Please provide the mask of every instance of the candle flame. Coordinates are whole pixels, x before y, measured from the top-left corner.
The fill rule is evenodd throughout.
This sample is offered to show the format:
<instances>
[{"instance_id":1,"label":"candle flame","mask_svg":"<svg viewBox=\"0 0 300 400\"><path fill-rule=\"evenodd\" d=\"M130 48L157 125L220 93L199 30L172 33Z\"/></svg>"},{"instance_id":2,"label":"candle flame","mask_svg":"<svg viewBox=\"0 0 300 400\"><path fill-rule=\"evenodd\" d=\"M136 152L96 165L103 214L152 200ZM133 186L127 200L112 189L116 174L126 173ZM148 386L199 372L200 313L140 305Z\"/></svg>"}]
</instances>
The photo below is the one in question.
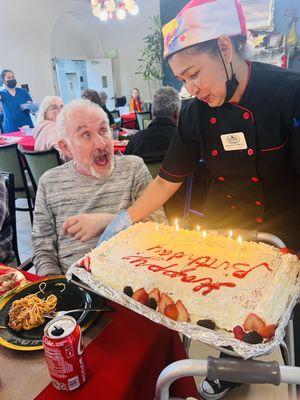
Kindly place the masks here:
<instances>
[{"instance_id":1,"label":"candle flame","mask_svg":"<svg viewBox=\"0 0 300 400\"><path fill-rule=\"evenodd\" d=\"M241 245L243 241L243 240L241 235L239 235L237 239L239 245Z\"/></svg>"},{"instance_id":2,"label":"candle flame","mask_svg":"<svg viewBox=\"0 0 300 400\"><path fill-rule=\"evenodd\" d=\"M207 235L206 231L204 230L202 233L203 240L204 239L206 239Z\"/></svg>"},{"instance_id":3,"label":"candle flame","mask_svg":"<svg viewBox=\"0 0 300 400\"><path fill-rule=\"evenodd\" d=\"M158 232L159 228L159 224L156 224L156 229Z\"/></svg>"},{"instance_id":4,"label":"candle flame","mask_svg":"<svg viewBox=\"0 0 300 400\"><path fill-rule=\"evenodd\" d=\"M178 220L176 217L175 222L175 227L177 233L179 231L179 227Z\"/></svg>"},{"instance_id":5,"label":"candle flame","mask_svg":"<svg viewBox=\"0 0 300 400\"><path fill-rule=\"evenodd\" d=\"M196 228L197 230L197 231L201 232L199 231L201 230L199 225L198 224Z\"/></svg>"},{"instance_id":6,"label":"candle flame","mask_svg":"<svg viewBox=\"0 0 300 400\"><path fill-rule=\"evenodd\" d=\"M231 238L233 238L233 231L231 230L229 230L229 232L228 236Z\"/></svg>"}]
</instances>

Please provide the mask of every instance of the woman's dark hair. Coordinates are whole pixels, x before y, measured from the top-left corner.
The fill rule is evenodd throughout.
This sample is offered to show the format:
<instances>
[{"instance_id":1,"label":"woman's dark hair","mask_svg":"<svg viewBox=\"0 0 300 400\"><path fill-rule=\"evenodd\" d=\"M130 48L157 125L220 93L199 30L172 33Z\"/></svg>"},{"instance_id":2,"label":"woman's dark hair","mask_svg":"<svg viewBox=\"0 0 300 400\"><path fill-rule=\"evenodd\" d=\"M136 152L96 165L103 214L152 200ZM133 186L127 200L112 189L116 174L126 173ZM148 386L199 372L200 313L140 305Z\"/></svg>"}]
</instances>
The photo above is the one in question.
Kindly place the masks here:
<instances>
[{"instance_id":1,"label":"woman's dark hair","mask_svg":"<svg viewBox=\"0 0 300 400\"><path fill-rule=\"evenodd\" d=\"M180 53L185 53L191 55L201 53L208 53L213 57L217 57L219 54L218 39L213 39L211 40L196 44L178 51L177 53L182 52ZM239 54L241 51L246 41L246 40L245 36L241 35L237 35L237 36L230 37L233 46L235 51ZM171 58L173 54L171 54L167 60Z\"/></svg>"},{"instance_id":2,"label":"woman's dark hair","mask_svg":"<svg viewBox=\"0 0 300 400\"><path fill-rule=\"evenodd\" d=\"M101 103L98 92L96 90L92 89L85 89L82 95L83 100L84 99L87 99L96 104L100 106L101 106Z\"/></svg>"},{"instance_id":3,"label":"woman's dark hair","mask_svg":"<svg viewBox=\"0 0 300 400\"><path fill-rule=\"evenodd\" d=\"M1 72L0 79L1 77L1 82L4 82L4 80L6 73L10 72L12 73L14 72L8 69L3 69Z\"/></svg>"}]
</instances>

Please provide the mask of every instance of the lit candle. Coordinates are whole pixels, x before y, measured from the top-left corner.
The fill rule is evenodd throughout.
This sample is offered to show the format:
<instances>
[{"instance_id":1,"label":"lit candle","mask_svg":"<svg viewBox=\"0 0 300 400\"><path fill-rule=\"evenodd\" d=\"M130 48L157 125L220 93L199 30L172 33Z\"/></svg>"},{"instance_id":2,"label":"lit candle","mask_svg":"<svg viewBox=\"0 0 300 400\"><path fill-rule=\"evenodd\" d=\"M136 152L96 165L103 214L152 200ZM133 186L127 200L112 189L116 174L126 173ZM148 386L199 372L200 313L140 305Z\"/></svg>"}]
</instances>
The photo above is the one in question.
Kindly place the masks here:
<instances>
[{"instance_id":1,"label":"lit candle","mask_svg":"<svg viewBox=\"0 0 300 400\"><path fill-rule=\"evenodd\" d=\"M199 225L198 224L196 228L199 233L200 231L201 230Z\"/></svg>"},{"instance_id":2,"label":"lit candle","mask_svg":"<svg viewBox=\"0 0 300 400\"><path fill-rule=\"evenodd\" d=\"M156 227L156 231L159 231L159 224L157 222Z\"/></svg>"},{"instance_id":3,"label":"lit candle","mask_svg":"<svg viewBox=\"0 0 300 400\"><path fill-rule=\"evenodd\" d=\"M176 232L179 232L179 227L178 220L176 217L175 222L175 228Z\"/></svg>"},{"instance_id":4,"label":"lit candle","mask_svg":"<svg viewBox=\"0 0 300 400\"><path fill-rule=\"evenodd\" d=\"M238 243L238 258L240 258L240 252L243 240L241 235L238 235L237 241Z\"/></svg>"},{"instance_id":5,"label":"lit candle","mask_svg":"<svg viewBox=\"0 0 300 400\"><path fill-rule=\"evenodd\" d=\"M206 239L207 235L206 231L204 231L206 230L202 231L202 238L205 239Z\"/></svg>"},{"instance_id":6,"label":"lit candle","mask_svg":"<svg viewBox=\"0 0 300 400\"><path fill-rule=\"evenodd\" d=\"M231 230L229 230L229 232L228 236L231 238L233 238L233 231Z\"/></svg>"}]
</instances>

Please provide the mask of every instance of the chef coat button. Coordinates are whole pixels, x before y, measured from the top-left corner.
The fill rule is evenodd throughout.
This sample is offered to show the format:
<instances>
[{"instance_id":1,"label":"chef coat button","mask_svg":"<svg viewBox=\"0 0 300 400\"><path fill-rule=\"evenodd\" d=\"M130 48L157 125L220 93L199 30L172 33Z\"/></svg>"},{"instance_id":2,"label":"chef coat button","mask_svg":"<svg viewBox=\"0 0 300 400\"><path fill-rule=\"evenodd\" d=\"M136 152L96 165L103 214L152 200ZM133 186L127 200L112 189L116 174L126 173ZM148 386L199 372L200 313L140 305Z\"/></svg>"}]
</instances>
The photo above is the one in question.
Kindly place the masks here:
<instances>
[{"instance_id":1,"label":"chef coat button","mask_svg":"<svg viewBox=\"0 0 300 400\"><path fill-rule=\"evenodd\" d=\"M211 154L213 155L211 156L217 156L218 155L218 151L217 150L213 150Z\"/></svg>"},{"instance_id":2,"label":"chef coat button","mask_svg":"<svg viewBox=\"0 0 300 400\"><path fill-rule=\"evenodd\" d=\"M218 179L220 181L225 181L225 178L221 176L219 176Z\"/></svg>"},{"instance_id":3,"label":"chef coat button","mask_svg":"<svg viewBox=\"0 0 300 400\"><path fill-rule=\"evenodd\" d=\"M231 208L236 209L237 209L237 207L234 203L233 205L232 203Z\"/></svg>"},{"instance_id":4,"label":"chef coat button","mask_svg":"<svg viewBox=\"0 0 300 400\"><path fill-rule=\"evenodd\" d=\"M257 206L261 206L263 204L259 201L255 201L255 203Z\"/></svg>"},{"instance_id":5,"label":"chef coat button","mask_svg":"<svg viewBox=\"0 0 300 400\"><path fill-rule=\"evenodd\" d=\"M216 124L217 120L215 117L211 117L210 119L210 123L212 124Z\"/></svg>"},{"instance_id":6,"label":"chef coat button","mask_svg":"<svg viewBox=\"0 0 300 400\"><path fill-rule=\"evenodd\" d=\"M257 223L262 223L263 222L263 218L259 217L257 218L256 219Z\"/></svg>"},{"instance_id":7,"label":"chef coat button","mask_svg":"<svg viewBox=\"0 0 300 400\"><path fill-rule=\"evenodd\" d=\"M248 120L250 118L250 114L248 112L244 112L243 114L243 118L246 120Z\"/></svg>"},{"instance_id":8,"label":"chef coat button","mask_svg":"<svg viewBox=\"0 0 300 400\"><path fill-rule=\"evenodd\" d=\"M225 196L229 199L232 199L232 195L228 194Z\"/></svg>"},{"instance_id":9,"label":"chef coat button","mask_svg":"<svg viewBox=\"0 0 300 400\"><path fill-rule=\"evenodd\" d=\"M254 150L253 149L249 149L248 151L248 155L251 156L254 154Z\"/></svg>"},{"instance_id":10,"label":"chef coat button","mask_svg":"<svg viewBox=\"0 0 300 400\"><path fill-rule=\"evenodd\" d=\"M251 177L251 181L257 183L259 180L257 177Z\"/></svg>"}]
</instances>

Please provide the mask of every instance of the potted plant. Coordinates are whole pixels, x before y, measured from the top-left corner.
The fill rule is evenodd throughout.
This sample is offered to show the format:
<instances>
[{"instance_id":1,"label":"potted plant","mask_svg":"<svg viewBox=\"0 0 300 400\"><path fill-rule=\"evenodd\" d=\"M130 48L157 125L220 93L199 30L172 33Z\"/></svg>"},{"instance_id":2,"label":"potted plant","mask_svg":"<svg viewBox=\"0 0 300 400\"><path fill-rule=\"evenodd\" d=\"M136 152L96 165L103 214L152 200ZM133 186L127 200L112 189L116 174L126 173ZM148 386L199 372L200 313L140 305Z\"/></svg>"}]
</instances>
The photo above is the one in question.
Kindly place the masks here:
<instances>
[{"instance_id":1,"label":"potted plant","mask_svg":"<svg viewBox=\"0 0 300 400\"><path fill-rule=\"evenodd\" d=\"M152 97L151 89L157 88L161 83L164 76L163 71L163 39L161 30L162 26L160 16L155 16L150 18L152 22L152 27L150 28L150 32L147 36L143 38L144 44L144 48L140 50L140 56L138 59L139 64L137 69L136 74L141 75L143 79L147 81L149 90L150 98Z\"/></svg>"}]
</instances>

